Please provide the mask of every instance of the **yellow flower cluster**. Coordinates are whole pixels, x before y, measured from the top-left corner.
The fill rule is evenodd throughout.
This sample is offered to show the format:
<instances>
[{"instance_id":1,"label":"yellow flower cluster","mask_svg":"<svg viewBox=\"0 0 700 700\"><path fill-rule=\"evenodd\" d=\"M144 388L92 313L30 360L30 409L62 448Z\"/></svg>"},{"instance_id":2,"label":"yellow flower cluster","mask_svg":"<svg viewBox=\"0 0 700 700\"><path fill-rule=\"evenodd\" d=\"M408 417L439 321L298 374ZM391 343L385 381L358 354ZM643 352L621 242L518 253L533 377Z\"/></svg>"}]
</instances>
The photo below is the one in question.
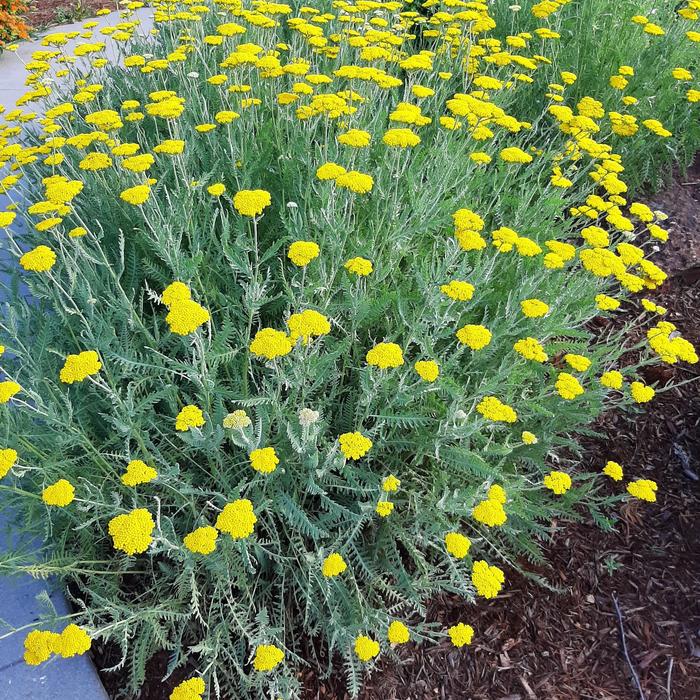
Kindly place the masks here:
<instances>
[{"instance_id":1,"label":"yellow flower cluster","mask_svg":"<svg viewBox=\"0 0 700 700\"><path fill-rule=\"evenodd\" d=\"M126 514L117 516L109 521L108 530L114 544L114 548L123 551L130 556L145 552L152 542L152 534L155 524L149 511L143 508L137 508Z\"/></svg>"},{"instance_id":2,"label":"yellow flower cluster","mask_svg":"<svg viewBox=\"0 0 700 700\"><path fill-rule=\"evenodd\" d=\"M206 688L204 680L201 678L192 678L182 682L175 687L169 696L169 700L201 700Z\"/></svg>"},{"instance_id":3,"label":"yellow flower cluster","mask_svg":"<svg viewBox=\"0 0 700 700\"><path fill-rule=\"evenodd\" d=\"M488 599L496 597L500 591L504 583L505 579L503 571L497 567L489 565L486 561L478 560L473 563L471 580L478 594Z\"/></svg>"},{"instance_id":4,"label":"yellow flower cluster","mask_svg":"<svg viewBox=\"0 0 700 700\"><path fill-rule=\"evenodd\" d=\"M82 381L87 377L98 373L103 366L96 351L84 351L80 353L68 355L66 359L63 367L60 371L59 377L61 382L69 384Z\"/></svg>"},{"instance_id":5,"label":"yellow flower cluster","mask_svg":"<svg viewBox=\"0 0 700 700\"><path fill-rule=\"evenodd\" d=\"M341 451L346 459L357 460L364 456L371 448L373 443L370 439L358 432L344 433L339 438L339 443Z\"/></svg>"},{"instance_id":6,"label":"yellow flower cluster","mask_svg":"<svg viewBox=\"0 0 700 700\"><path fill-rule=\"evenodd\" d=\"M38 665L48 660L53 653L64 658L69 658L86 653L91 648L91 639L88 633L83 629L74 624L69 624L60 634L49 631L34 630L28 633L24 641L24 660L29 665Z\"/></svg>"},{"instance_id":7,"label":"yellow flower cluster","mask_svg":"<svg viewBox=\"0 0 700 700\"><path fill-rule=\"evenodd\" d=\"M234 539L244 539L248 537L253 533L257 518L254 512L252 503L247 499L237 499L236 501L227 504L217 518L216 527L219 531L229 534Z\"/></svg>"},{"instance_id":8,"label":"yellow flower cluster","mask_svg":"<svg viewBox=\"0 0 700 700\"><path fill-rule=\"evenodd\" d=\"M190 288L180 282L173 282L163 291L162 300L169 310L166 320L172 332L183 336L191 334L210 319L210 314L206 309L192 299Z\"/></svg>"},{"instance_id":9,"label":"yellow flower cluster","mask_svg":"<svg viewBox=\"0 0 700 700\"><path fill-rule=\"evenodd\" d=\"M283 661L285 656L284 651L274 645L257 645L255 656L253 660L253 665L256 671L263 672L267 672L272 670Z\"/></svg>"},{"instance_id":10,"label":"yellow flower cluster","mask_svg":"<svg viewBox=\"0 0 700 700\"><path fill-rule=\"evenodd\" d=\"M5 477L15 464L18 458L18 454L17 451L11 448L0 449L0 479Z\"/></svg>"},{"instance_id":11,"label":"yellow flower cluster","mask_svg":"<svg viewBox=\"0 0 700 700\"><path fill-rule=\"evenodd\" d=\"M218 537L218 530L210 526L204 526L196 529L183 538L183 543L187 549L194 553L205 555L212 553L216 548L216 541Z\"/></svg>"},{"instance_id":12,"label":"yellow flower cluster","mask_svg":"<svg viewBox=\"0 0 700 700\"><path fill-rule=\"evenodd\" d=\"M568 491L571 487L572 483L571 477L566 473L559 471L552 471L545 476L543 481L544 485L554 493L558 495L562 495Z\"/></svg>"},{"instance_id":13,"label":"yellow flower cluster","mask_svg":"<svg viewBox=\"0 0 700 700\"><path fill-rule=\"evenodd\" d=\"M126 472L121 477L122 483L127 486L134 487L138 485L148 483L157 478L158 474L155 468L149 466L141 460L132 460L128 463Z\"/></svg>"},{"instance_id":14,"label":"yellow flower cluster","mask_svg":"<svg viewBox=\"0 0 700 700\"><path fill-rule=\"evenodd\" d=\"M337 576L342 573L347 569L347 565L342 556L338 552L333 552L324 559L322 567L322 572L325 577L330 578Z\"/></svg>"},{"instance_id":15,"label":"yellow flower cluster","mask_svg":"<svg viewBox=\"0 0 700 700\"><path fill-rule=\"evenodd\" d=\"M75 494L75 490L72 484L64 478L45 488L42 493L42 500L48 505L58 507L64 507L68 505L74 500Z\"/></svg>"},{"instance_id":16,"label":"yellow flower cluster","mask_svg":"<svg viewBox=\"0 0 700 700\"><path fill-rule=\"evenodd\" d=\"M273 446L254 450L249 454L250 463L253 469L261 473L268 474L274 472L280 461Z\"/></svg>"},{"instance_id":17,"label":"yellow flower cluster","mask_svg":"<svg viewBox=\"0 0 700 700\"><path fill-rule=\"evenodd\" d=\"M497 397L491 396L485 396L475 408L483 417L489 420L499 422L514 423L517 419L517 414L514 409L501 401Z\"/></svg>"},{"instance_id":18,"label":"yellow flower cluster","mask_svg":"<svg viewBox=\"0 0 700 700\"><path fill-rule=\"evenodd\" d=\"M368 364L377 367L381 369L394 368L401 366L404 362L403 354L400 346L394 343L383 342L378 344L366 353L366 359Z\"/></svg>"}]
</instances>

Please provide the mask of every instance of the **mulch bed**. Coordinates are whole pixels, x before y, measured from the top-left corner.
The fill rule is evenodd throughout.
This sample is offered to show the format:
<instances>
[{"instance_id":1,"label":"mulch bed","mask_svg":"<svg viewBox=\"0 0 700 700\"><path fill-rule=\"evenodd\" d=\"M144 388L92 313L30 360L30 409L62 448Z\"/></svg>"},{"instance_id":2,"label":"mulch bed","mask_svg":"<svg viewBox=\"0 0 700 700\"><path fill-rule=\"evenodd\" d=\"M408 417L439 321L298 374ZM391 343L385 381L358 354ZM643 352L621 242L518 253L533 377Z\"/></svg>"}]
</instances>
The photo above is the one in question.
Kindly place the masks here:
<instances>
[{"instance_id":1,"label":"mulch bed","mask_svg":"<svg viewBox=\"0 0 700 700\"><path fill-rule=\"evenodd\" d=\"M442 596L429 604L427 618L447 626L465 620L476 629L473 645L466 651L453 648L448 640L437 646L404 645L398 652L398 660L384 659L366 682L360 700L633 700L698 700L700 689L700 381L692 381L662 392L639 415L606 414L595 427L605 437L587 441L583 469L599 470L610 458L624 465L627 477L655 479L659 485L658 502L652 505L633 500L621 506L616 531L608 534L593 526L562 524L547 551L550 569L536 571L565 593L553 592L513 572L507 572L506 591L494 601L474 606L452 596ZM697 349L700 342L700 164L669 189L653 198L649 204L670 214L671 241L656 253L655 259L671 276L661 290L647 296L670 309L666 316ZM305 689L304 700L349 700L342 675L321 680L310 669L302 673ZM650 369L646 380L664 386L700 378L697 364ZM166 656L153 659L147 685L139 700L165 700L177 679L161 684ZM102 677L109 691L116 691L118 679L112 675ZM628 653L622 649L621 619ZM619 492L620 484L609 485L610 493Z\"/></svg>"},{"instance_id":2,"label":"mulch bed","mask_svg":"<svg viewBox=\"0 0 700 700\"><path fill-rule=\"evenodd\" d=\"M43 29L54 25L77 22L93 17L98 10L105 8L115 11L118 7L116 0L31 0L25 18L28 24L34 29Z\"/></svg>"}]
</instances>

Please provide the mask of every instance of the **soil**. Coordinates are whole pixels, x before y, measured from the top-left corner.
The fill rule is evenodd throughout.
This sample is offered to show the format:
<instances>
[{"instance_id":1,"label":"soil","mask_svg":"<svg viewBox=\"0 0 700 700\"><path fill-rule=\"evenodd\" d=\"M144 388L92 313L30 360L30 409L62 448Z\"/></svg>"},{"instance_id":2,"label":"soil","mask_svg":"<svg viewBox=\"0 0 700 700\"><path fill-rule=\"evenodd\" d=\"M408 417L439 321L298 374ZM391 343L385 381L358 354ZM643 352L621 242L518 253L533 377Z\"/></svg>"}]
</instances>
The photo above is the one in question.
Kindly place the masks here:
<instances>
[{"instance_id":1,"label":"soil","mask_svg":"<svg viewBox=\"0 0 700 700\"><path fill-rule=\"evenodd\" d=\"M118 9L117 0L29 0L27 3L29 7L25 15L25 20L34 30L47 28L56 25L83 21L94 16L98 10L106 8L112 11Z\"/></svg>"},{"instance_id":2,"label":"soil","mask_svg":"<svg viewBox=\"0 0 700 700\"><path fill-rule=\"evenodd\" d=\"M640 415L606 414L593 426L603 437L587 441L583 470L599 470L610 458L625 466L628 477L654 479L659 485L657 504L630 501L621 506L615 531L606 533L592 525L561 524L546 554L551 567L546 571L536 570L565 593L554 593L527 578L507 571L506 592L493 601L475 606L445 595L429 604L427 618L446 626L467 620L477 632L468 651L454 649L448 640L437 646L403 645L397 659L384 659L367 679L360 700L662 700L696 700L700 695L700 385L700 368L687 365L650 368L645 380L658 383L657 396ZM669 215L670 242L655 253L654 259L669 275L669 280L649 298L669 309L666 316L697 349L700 345L700 162L670 188L646 201ZM349 700L342 675L319 680L310 669L302 674L305 689L304 700ZM168 657L160 654L151 661L147 685L137 700L165 700L180 676L165 684L160 682ZM109 693L118 689L118 678L102 674ZM610 493L619 492L619 485L609 484ZM104 668L109 659L104 657L96 662Z\"/></svg>"}]
</instances>

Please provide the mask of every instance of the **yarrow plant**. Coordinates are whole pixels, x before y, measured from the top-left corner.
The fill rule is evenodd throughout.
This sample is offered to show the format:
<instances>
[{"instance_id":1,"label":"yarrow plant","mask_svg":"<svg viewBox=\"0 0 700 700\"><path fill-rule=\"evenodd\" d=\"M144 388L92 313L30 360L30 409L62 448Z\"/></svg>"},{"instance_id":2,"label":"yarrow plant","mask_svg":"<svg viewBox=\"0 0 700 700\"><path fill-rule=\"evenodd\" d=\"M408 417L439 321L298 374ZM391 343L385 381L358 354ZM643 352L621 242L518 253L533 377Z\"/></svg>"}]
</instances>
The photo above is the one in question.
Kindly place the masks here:
<instances>
[{"instance_id":1,"label":"yarrow plant","mask_svg":"<svg viewBox=\"0 0 700 700\"><path fill-rule=\"evenodd\" d=\"M518 13L506 3L337 0L313 7L252 0L160 1L154 4L155 30L142 33L131 2L114 27L46 35L28 67L27 92L0 125L0 188L12 201L0 214L11 260L0 332L0 494L41 549L0 556L1 570L61 575L77 605L69 623L46 616L25 637L27 663L87 652L95 639L119 649L129 697L143 684L147 660L161 649L188 674L170 698L299 697L299 666L345 667L350 693L358 694L364 669L404 644L430 644L447 638L465 653L479 631L475 618L444 628L423 618L425 601L446 590L472 601L497 597L526 559L541 560L551 522L589 517L611 528L611 505L626 497L653 503L661 486L637 477L638 465L609 461L593 474L578 469L576 434L605 410L640 410L656 393L641 371L648 363L697 363L697 354L651 297L667 276L648 256L668 238L663 215L632 199L632 188L657 176L662 165L698 149L699 137L695 60L700 1L688 0L646 17L651 1L626 2L613 12L595 14L599 3L538 2ZM620 319L602 339L589 330L596 317ZM600 80L621 47L628 48L627 64Z\"/></svg>"}]
</instances>

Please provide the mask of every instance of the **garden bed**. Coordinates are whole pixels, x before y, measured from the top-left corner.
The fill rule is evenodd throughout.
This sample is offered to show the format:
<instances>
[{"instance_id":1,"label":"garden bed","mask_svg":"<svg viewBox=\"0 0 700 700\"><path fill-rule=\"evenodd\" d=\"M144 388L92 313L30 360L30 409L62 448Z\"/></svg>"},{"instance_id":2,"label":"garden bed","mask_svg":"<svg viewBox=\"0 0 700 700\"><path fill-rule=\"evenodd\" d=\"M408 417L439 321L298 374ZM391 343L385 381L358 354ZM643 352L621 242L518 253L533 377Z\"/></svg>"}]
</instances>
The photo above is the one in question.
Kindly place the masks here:
<instances>
[{"instance_id":1,"label":"garden bed","mask_svg":"<svg viewBox=\"0 0 700 700\"><path fill-rule=\"evenodd\" d=\"M95 15L99 10L106 9L115 12L118 8L118 4L113 0L32 0L28 5L28 9L26 13L26 20L33 29L43 29L59 24L79 22Z\"/></svg>"},{"instance_id":2,"label":"garden bed","mask_svg":"<svg viewBox=\"0 0 700 700\"><path fill-rule=\"evenodd\" d=\"M205 5L157 3L150 35L128 22L84 34L71 59L64 50L73 34L49 33L27 66L30 113L9 111L0 142L0 160L18 173L1 181L23 201L0 213L13 258L2 330L1 414L8 418L0 465L8 506L17 510L24 534L46 542L43 550L4 557L9 571L61 575L77 613L40 619L22 642L30 666L89 652L96 655L115 699L370 698L616 698L686 694L697 676L690 569L698 552L685 527L694 512L698 279L693 174L660 204L688 226L665 252L667 216L634 199L675 164L682 168L700 148L695 67L700 0L674 10L637 0L620 12L592 4L541 1L522 14L498 4L450 2L413 13L399 3L365 4L326 15L308 8L223 0ZM37 302L29 305L18 290L25 283ZM118 43L114 59L101 35Z\"/></svg>"},{"instance_id":3,"label":"garden bed","mask_svg":"<svg viewBox=\"0 0 700 700\"><path fill-rule=\"evenodd\" d=\"M602 437L589 441L583 469L595 470L608 459L638 465L644 476L662 485L657 508L647 509L634 500L622 508L616 532L608 534L589 524L563 526L546 553L552 567L534 571L565 592L557 594L524 577L513 574L508 591L491 603L481 603L477 609L455 597L443 596L430 605L427 617L448 626L467 616L473 617L482 633L469 655L454 649L448 640L436 647L406 646L400 653L400 664L388 660L369 678L361 700L455 700L459 698L498 700L528 700L537 698L623 700L639 697L620 643L619 620L612 597L616 596L622 613L628 650L647 700L672 697L678 700L695 700L700 679L700 537L696 523L700 522L700 383L691 382L660 395L641 419L617 413L606 414L595 426ZM700 238L696 222L700 219L700 166L696 166L649 202L669 214L671 238L654 260L669 272L670 279L652 299L669 309L668 317L693 344L700 345L700 279L696 273L700 257ZM161 653L152 660L144 689L138 700L166 700L174 686L189 675L182 669L163 684L169 655ZM343 675L321 680L308 670L304 674L305 700L347 700ZM696 368L686 366L668 370L664 377L648 377L650 381L676 384L700 376ZM102 647L96 657L97 666L106 667L119 660L115 650ZM115 698L122 684L119 674L101 673L108 692Z\"/></svg>"}]
</instances>

